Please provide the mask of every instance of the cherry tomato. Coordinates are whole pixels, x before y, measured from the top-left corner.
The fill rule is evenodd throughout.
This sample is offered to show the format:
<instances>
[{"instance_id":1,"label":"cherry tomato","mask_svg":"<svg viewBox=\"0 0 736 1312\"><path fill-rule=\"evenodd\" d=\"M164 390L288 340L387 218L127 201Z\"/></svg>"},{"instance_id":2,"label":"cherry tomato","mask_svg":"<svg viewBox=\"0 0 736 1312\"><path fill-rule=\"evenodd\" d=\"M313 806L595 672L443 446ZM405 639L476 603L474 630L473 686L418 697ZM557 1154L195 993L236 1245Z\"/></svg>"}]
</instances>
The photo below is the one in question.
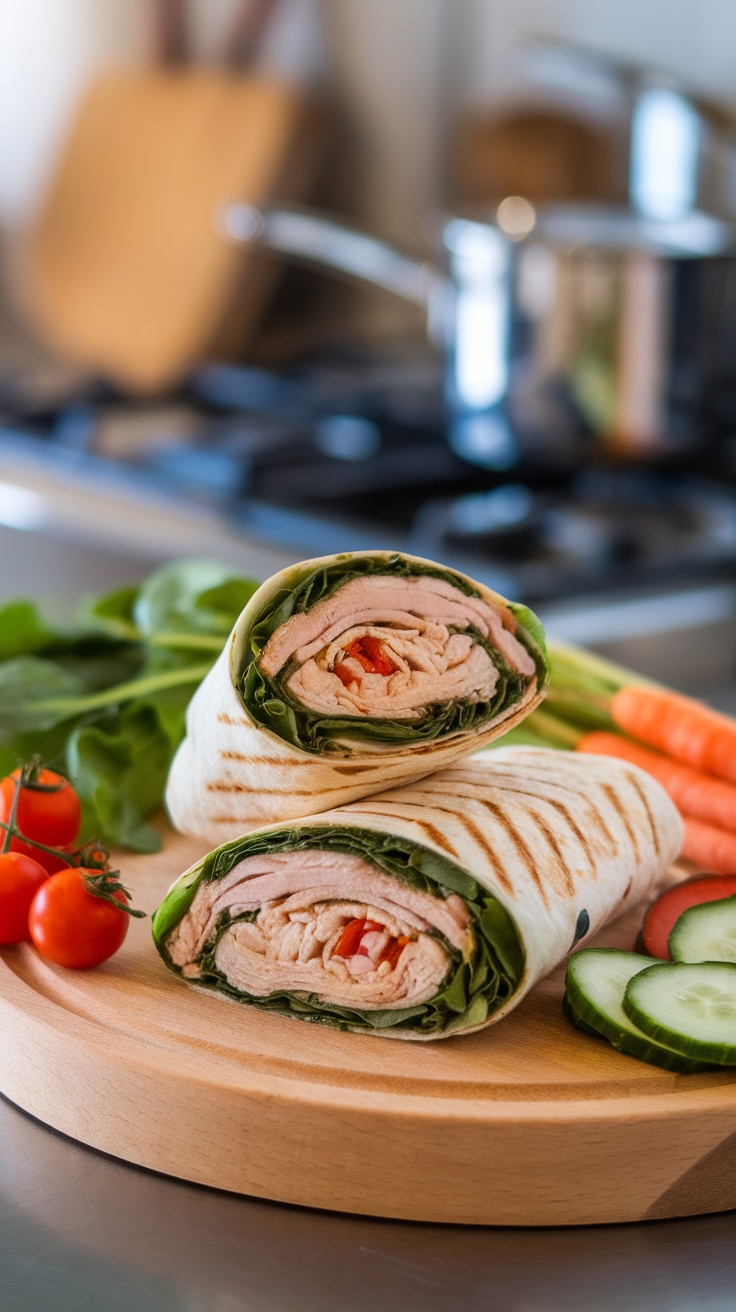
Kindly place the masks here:
<instances>
[{"instance_id":1,"label":"cherry tomato","mask_svg":"<svg viewBox=\"0 0 736 1312\"><path fill-rule=\"evenodd\" d=\"M70 849L77 838L81 823L81 806L75 790L63 777L48 769L40 769L37 781L42 785L59 785L58 790L49 792L28 785L21 789L16 816L17 826L25 836L55 848ZM48 874L64 869L64 861L42 851L17 838L12 838L9 850L23 853L42 865ZM17 779L20 769L0 781L0 820L7 823L10 818Z\"/></svg>"},{"instance_id":2,"label":"cherry tomato","mask_svg":"<svg viewBox=\"0 0 736 1312\"><path fill-rule=\"evenodd\" d=\"M28 919L30 906L38 889L48 878L46 870L36 861L21 853L11 851L0 854L0 944L5 945L21 942L29 937Z\"/></svg>"},{"instance_id":3,"label":"cherry tomato","mask_svg":"<svg viewBox=\"0 0 736 1312\"><path fill-rule=\"evenodd\" d=\"M707 902L723 899L736 893L736 875L720 875L704 874L688 879L665 890L648 909L642 930L642 936L645 948L652 956L665 960L671 960L668 945L669 936L678 918L686 909Z\"/></svg>"},{"instance_id":4,"label":"cherry tomato","mask_svg":"<svg viewBox=\"0 0 736 1312\"><path fill-rule=\"evenodd\" d=\"M58 965L70 968L87 968L104 962L120 948L127 933L129 916L110 902L87 891L84 877L100 873L79 868L69 868L53 875L38 889L31 904L28 923L32 941L40 953ZM127 899L121 890L110 895L123 905L127 905Z\"/></svg>"}]
</instances>

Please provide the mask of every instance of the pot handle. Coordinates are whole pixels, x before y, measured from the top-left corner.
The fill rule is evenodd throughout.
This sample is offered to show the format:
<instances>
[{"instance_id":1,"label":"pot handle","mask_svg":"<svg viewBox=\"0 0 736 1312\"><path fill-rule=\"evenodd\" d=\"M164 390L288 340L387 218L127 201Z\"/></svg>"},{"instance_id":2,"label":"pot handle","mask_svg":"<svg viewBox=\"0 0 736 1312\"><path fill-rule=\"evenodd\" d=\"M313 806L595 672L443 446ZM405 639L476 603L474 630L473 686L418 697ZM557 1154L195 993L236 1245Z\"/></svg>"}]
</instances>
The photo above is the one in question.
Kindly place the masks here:
<instances>
[{"instance_id":1,"label":"pot handle","mask_svg":"<svg viewBox=\"0 0 736 1312\"><path fill-rule=\"evenodd\" d=\"M266 207L261 209L241 202L226 205L218 216L217 228L225 238L236 243L256 243L278 252L307 261L384 289L429 312L437 294L448 285L440 272L430 264L408 256L384 241L320 215L292 209Z\"/></svg>"}]
</instances>

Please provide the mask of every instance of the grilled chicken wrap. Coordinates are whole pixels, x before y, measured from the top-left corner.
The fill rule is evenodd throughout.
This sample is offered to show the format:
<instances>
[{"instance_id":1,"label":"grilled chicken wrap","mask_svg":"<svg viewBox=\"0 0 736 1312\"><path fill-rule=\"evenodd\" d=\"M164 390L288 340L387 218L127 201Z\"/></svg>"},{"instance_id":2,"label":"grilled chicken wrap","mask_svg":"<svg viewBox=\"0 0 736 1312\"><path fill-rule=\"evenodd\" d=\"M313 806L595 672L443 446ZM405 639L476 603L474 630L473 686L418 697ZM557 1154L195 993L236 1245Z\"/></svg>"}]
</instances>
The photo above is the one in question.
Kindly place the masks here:
<instances>
[{"instance_id":1,"label":"grilled chicken wrap","mask_svg":"<svg viewBox=\"0 0 736 1312\"><path fill-rule=\"evenodd\" d=\"M513 727L541 701L549 677L540 623L528 608L515 606L461 574L417 558L385 552L365 552L308 561L276 575L259 589L239 618L222 654L188 707L186 735L172 764L165 799L175 828L219 842L237 836L256 825L316 813L438 769Z\"/></svg>"},{"instance_id":2,"label":"grilled chicken wrap","mask_svg":"<svg viewBox=\"0 0 736 1312\"><path fill-rule=\"evenodd\" d=\"M682 821L666 793L650 775L622 761L520 747L475 756L424 779L312 817L263 829L221 846L179 878L154 916L153 935L166 964L185 980L270 1011L352 1030L410 1039L432 1039L473 1030L500 1019L582 939L631 904L652 893L681 847Z\"/></svg>"}]
</instances>

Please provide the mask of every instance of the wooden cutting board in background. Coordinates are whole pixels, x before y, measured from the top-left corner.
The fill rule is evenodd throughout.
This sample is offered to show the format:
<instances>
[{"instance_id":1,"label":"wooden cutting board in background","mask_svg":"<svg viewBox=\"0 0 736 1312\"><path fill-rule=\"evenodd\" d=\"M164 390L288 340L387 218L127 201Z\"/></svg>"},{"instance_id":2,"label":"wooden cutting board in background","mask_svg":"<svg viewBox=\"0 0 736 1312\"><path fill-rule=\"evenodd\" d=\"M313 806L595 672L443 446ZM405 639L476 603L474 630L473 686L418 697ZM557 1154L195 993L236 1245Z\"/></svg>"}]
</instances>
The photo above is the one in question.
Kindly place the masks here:
<instances>
[{"instance_id":1,"label":"wooden cutting board in background","mask_svg":"<svg viewBox=\"0 0 736 1312\"><path fill-rule=\"evenodd\" d=\"M304 195L319 162L326 120L324 108L302 89L269 79L213 68L174 67L115 72L99 77L86 96L27 244L22 294L26 311L41 336L62 357L103 374L132 391L160 391L175 382L195 360L218 347L224 327L244 340L255 330L274 269L261 255L228 245L216 231L215 216L222 203L238 198L260 205L272 199L297 200Z\"/></svg>"}]
</instances>

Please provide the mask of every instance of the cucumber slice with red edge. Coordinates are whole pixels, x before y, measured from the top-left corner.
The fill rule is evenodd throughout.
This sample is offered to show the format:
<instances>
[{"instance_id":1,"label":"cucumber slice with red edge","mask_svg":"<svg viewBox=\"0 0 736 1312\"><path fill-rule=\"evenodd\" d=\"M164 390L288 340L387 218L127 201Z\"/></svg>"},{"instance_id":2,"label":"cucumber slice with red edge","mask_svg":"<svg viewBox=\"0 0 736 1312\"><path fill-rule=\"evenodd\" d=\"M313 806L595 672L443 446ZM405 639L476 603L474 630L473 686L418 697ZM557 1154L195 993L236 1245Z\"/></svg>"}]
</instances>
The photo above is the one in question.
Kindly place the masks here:
<instances>
[{"instance_id":1,"label":"cucumber slice with red edge","mask_svg":"<svg viewBox=\"0 0 736 1312\"><path fill-rule=\"evenodd\" d=\"M736 895L721 900L708 902L689 908L678 919L669 937L669 951L672 961L681 963L724 962L736 963Z\"/></svg>"},{"instance_id":2,"label":"cucumber slice with red edge","mask_svg":"<svg viewBox=\"0 0 736 1312\"><path fill-rule=\"evenodd\" d=\"M665 1045L686 1058L721 1065L736 1065L736 963L712 962L696 963L657 963L633 975L626 987L623 1000L623 1010L628 1019L655 1043Z\"/></svg>"},{"instance_id":3,"label":"cucumber slice with red edge","mask_svg":"<svg viewBox=\"0 0 736 1312\"><path fill-rule=\"evenodd\" d=\"M645 948L654 957L664 960L670 960L668 941L673 929L681 914L691 907L705 903L723 899L736 894L736 875L721 875L705 874L688 879L665 890L652 904L647 912L642 929L642 937Z\"/></svg>"},{"instance_id":4,"label":"cucumber slice with red edge","mask_svg":"<svg viewBox=\"0 0 736 1312\"><path fill-rule=\"evenodd\" d=\"M572 1022L580 1028L588 1026L604 1037L621 1052L662 1068L682 1073L691 1073L705 1068L702 1063L685 1057L677 1051L649 1037L625 1014L622 1004L626 988L633 977L651 967L651 959L634 953L612 949L591 949L576 952L569 960L566 976L566 996Z\"/></svg>"}]
</instances>

